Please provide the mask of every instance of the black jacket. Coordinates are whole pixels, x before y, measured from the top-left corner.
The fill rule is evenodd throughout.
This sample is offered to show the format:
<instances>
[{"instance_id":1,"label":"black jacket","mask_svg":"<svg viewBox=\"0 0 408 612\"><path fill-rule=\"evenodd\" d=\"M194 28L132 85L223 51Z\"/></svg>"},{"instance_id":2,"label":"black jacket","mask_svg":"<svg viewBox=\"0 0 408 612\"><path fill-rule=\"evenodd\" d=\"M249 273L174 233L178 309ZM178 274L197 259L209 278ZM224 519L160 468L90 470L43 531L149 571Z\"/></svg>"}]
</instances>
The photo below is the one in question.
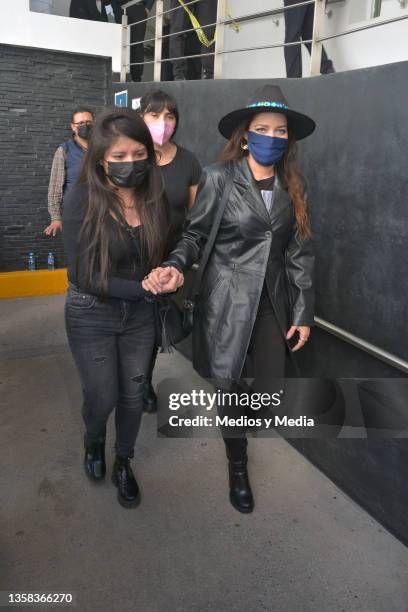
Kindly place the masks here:
<instances>
[{"instance_id":1,"label":"black jacket","mask_svg":"<svg viewBox=\"0 0 408 612\"><path fill-rule=\"evenodd\" d=\"M99 12L96 4L96 0L71 0L69 16L71 17L91 20L98 21L102 21L107 22L108 20L105 5L109 4L108 0L102 0L101 7L101 12Z\"/></svg>"},{"instance_id":2,"label":"black jacket","mask_svg":"<svg viewBox=\"0 0 408 612\"><path fill-rule=\"evenodd\" d=\"M193 365L203 377L219 380L239 379L241 374L250 340L264 281L284 338L291 325L314 325L314 257L311 239L300 240L295 219L294 208L282 178L276 175L273 192L273 203L271 217L267 212L261 193L254 180L247 162L244 158L231 164L233 175L233 185L212 254L209 260L200 291L197 309L194 316L193 345ZM229 163L217 163L204 169L199 185L196 201L188 215L184 233L165 263L174 265L184 272L198 260L210 230L216 208L222 197Z\"/></svg>"},{"instance_id":3,"label":"black jacket","mask_svg":"<svg viewBox=\"0 0 408 612\"><path fill-rule=\"evenodd\" d=\"M115 18L116 23L121 23L122 17L123 12L122 5L126 4L129 0L111 0L110 4L111 4L112 8ZM153 6L155 0L142 0L142 4L143 4L145 9L146 9L150 12ZM127 12L130 16L133 7L129 7Z\"/></svg>"}]
</instances>

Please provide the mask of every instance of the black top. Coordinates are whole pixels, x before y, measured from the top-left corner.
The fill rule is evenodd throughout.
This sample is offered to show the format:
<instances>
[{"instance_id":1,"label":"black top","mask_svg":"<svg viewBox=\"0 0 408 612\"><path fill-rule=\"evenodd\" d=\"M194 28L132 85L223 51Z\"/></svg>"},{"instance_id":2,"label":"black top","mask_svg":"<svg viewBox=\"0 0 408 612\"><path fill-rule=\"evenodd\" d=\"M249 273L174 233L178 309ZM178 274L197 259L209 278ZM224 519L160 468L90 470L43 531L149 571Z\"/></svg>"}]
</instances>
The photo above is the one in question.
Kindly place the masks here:
<instances>
[{"instance_id":1,"label":"black top","mask_svg":"<svg viewBox=\"0 0 408 612\"><path fill-rule=\"evenodd\" d=\"M260 190L263 199L267 210L270 215L273 203L272 198L273 189L274 185L274 181L275 177L273 176L268 178L259 180L254 180Z\"/></svg>"},{"instance_id":2,"label":"black top","mask_svg":"<svg viewBox=\"0 0 408 612\"><path fill-rule=\"evenodd\" d=\"M265 190L266 191L271 191L273 190L274 182L275 177L273 176L268 178L255 181L258 187L261 191Z\"/></svg>"},{"instance_id":3,"label":"black top","mask_svg":"<svg viewBox=\"0 0 408 612\"><path fill-rule=\"evenodd\" d=\"M163 176L165 185L165 189L169 204L171 224L171 235L175 236L181 234L186 214L188 210L189 198L189 191L190 187L198 184L201 173L201 166L195 155L187 149L177 145L177 151L175 156L171 162L163 166L159 166Z\"/></svg>"},{"instance_id":4,"label":"black top","mask_svg":"<svg viewBox=\"0 0 408 612\"><path fill-rule=\"evenodd\" d=\"M112 234L113 238L110 248L110 257L114 268L108 282L108 297L134 300L153 295L149 292L144 290L141 283L145 275L149 272L147 263L141 255L140 246L140 236L143 229L142 225L136 228L127 225L123 241L118 222L111 217ZM87 245L81 243L81 253L78 244L81 227L86 212L88 201L88 190L86 184L71 188L64 200L62 220L63 224L63 240L68 269L68 279L82 290L95 295L101 295L96 278L87 287L85 280L84 258L80 256ZM78 278L76 278L76 262L78 256Z\"/></svg>"}]
</instances>

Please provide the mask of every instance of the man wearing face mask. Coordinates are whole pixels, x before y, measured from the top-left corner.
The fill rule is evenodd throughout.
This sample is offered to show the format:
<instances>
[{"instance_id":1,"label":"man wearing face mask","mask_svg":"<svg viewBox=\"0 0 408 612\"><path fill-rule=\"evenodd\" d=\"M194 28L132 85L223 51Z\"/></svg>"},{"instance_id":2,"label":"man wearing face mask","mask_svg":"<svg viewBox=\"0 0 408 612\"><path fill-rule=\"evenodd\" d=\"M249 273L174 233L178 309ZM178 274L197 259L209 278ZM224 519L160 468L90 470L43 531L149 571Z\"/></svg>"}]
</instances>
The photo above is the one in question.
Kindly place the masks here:
<instances>
[{"instance_id":1,"label":"man wearing face mask","mask_svg":"<svg viewBox=\"0 0 408 612\"><path fill-rule=\"evenodd\" d=\"M57 232L62 230L62 206L63 198L67 192L76 182L79 175L83 159L88 147L88 141L91 132L93 120L93 112L87 108L79 107L72 113L70 126L72 133L72 138L59 146L55 153L52 165L48 193L48 209L51 219L51 223L45 228L44 233L48 236L55 236Z\"/></svg>"}]
</instances>

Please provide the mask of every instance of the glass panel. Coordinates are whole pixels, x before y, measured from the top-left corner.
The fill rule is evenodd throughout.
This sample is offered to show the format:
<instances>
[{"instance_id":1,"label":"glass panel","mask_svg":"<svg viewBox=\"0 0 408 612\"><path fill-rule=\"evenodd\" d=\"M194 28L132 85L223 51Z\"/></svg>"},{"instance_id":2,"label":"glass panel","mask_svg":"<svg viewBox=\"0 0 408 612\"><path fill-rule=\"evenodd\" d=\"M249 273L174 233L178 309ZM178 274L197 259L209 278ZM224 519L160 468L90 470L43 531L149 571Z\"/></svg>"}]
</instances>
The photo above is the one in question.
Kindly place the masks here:
<instances>
[{"instance_id":1,"label":"glass panel","mask_svg":"<svg viewBox=\"0 0 408 612\"><path fill-rule=\"evenodd\" d=\"M373 15L373 17L377 17L380 16L381 12L381 8L382 0L374 0Z\"/></svg>"},{"instance_id":2,"label":"glass panel","mask_svg":"<svg viewBox=\"0 0 408 612\"><path fill-rule=\"evenodd\" d=\"M53 12L53 0L30 0L30 11L44 13L52 14Z\"/></svg>"}]
</instances>

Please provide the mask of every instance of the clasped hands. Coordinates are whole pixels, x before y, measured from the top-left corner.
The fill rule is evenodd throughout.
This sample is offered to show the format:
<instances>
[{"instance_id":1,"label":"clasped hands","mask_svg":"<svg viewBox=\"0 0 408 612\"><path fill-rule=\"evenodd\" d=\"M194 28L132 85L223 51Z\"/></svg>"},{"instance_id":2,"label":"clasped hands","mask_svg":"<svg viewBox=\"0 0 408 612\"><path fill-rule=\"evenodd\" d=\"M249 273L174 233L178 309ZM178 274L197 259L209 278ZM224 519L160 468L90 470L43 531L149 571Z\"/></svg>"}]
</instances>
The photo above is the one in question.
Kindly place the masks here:
<instances>
[{"instance_id":1,"label":"clasped hands","mask_svg":"<svg viewBox=\"0 0 408 612\"><path fill-rule=\"evenodd\" d=\"M152 270L142 281L142 287L146 290L156 295L164 293L170 293L175 291L184 284L184 275L172 265L168 267L158 267Z\"/></svg>"}]
</instances>

